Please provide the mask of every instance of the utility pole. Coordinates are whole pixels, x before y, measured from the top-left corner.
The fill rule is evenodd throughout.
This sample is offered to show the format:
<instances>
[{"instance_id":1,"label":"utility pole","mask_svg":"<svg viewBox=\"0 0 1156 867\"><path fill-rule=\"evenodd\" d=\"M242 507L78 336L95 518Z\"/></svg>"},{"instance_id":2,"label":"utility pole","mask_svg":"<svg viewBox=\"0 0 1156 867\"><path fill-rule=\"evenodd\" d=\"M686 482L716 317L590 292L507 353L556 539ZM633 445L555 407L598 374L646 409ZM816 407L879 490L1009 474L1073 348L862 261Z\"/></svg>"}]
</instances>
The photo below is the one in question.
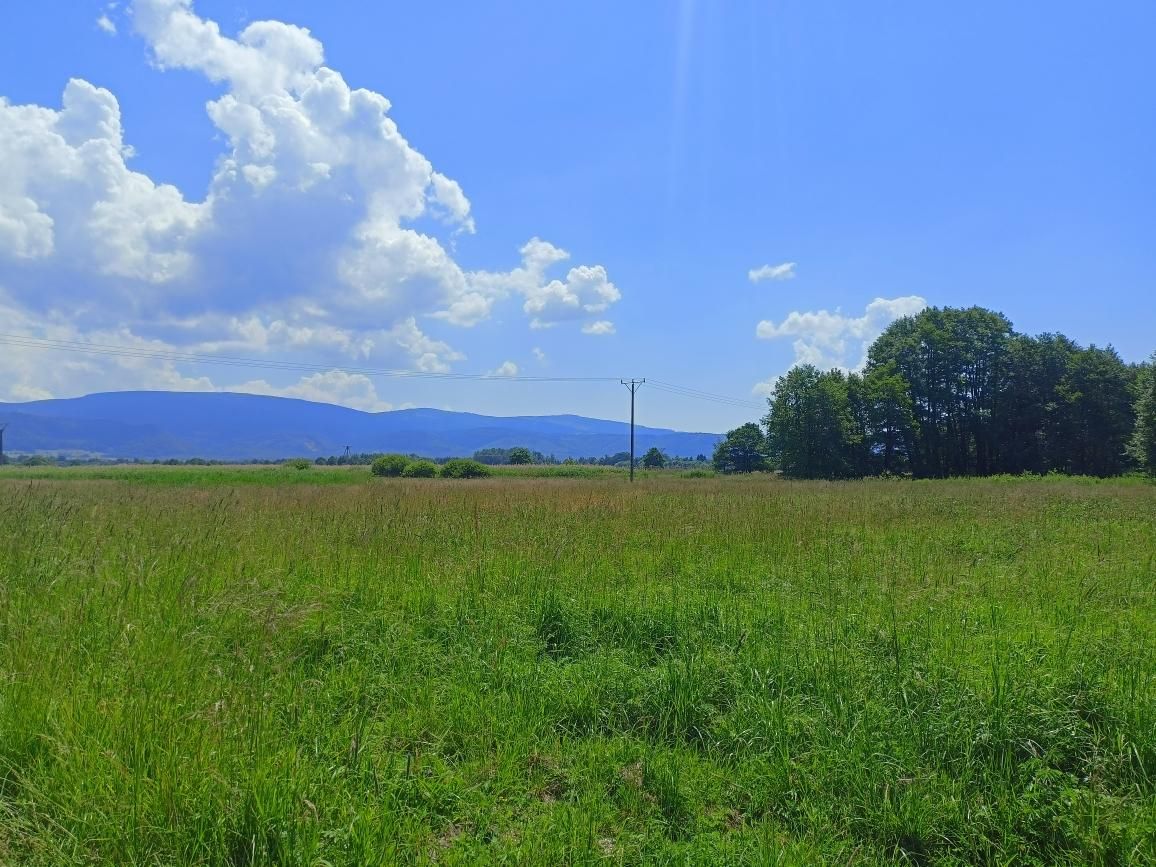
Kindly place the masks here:
<instances>
[{"instance_id":1,"label":"utility pole","mask_svg":"<svg viewBox=\"0 0 1156 867\"><path fill-rule=\"evenodd\" d=\"M647 380L643 379L638 380L632 379L628 382L624 380L619 381L630 390L631 396L630 437L630 467L629 474L631 483L634 479L635 449L635 396L638 389Z\"/></svg>"},{"instance_id":2,"label":"utility pole","mask_svg":"<svg viewBox=\"0 0 1156 867\"><path fill-rule=\"evenodd\" d=\"M6 464L6 459L4 454L3 439L3 435L5 430L8 425L5 423L0 425L0 466Z\"/></svg>"}]
</instances>

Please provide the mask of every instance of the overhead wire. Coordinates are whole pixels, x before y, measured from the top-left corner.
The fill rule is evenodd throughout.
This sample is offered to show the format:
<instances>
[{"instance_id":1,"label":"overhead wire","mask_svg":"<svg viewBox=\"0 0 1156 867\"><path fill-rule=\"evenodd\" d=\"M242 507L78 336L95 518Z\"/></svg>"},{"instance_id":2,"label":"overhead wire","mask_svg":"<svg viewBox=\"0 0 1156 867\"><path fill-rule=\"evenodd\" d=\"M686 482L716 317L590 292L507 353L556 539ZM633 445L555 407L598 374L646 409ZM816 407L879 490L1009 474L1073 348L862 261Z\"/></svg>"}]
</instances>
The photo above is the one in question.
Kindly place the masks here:
<instances>
[{"instance_id":1,"label":"overhead wire","mask_svg":"<svg viewBox=\"0 0 1156 867\"><path fill-rule=\"evenodd\" d=\"M305 362L237 356L207 355L146 346L128 346L58 338L46 338L0 333L0 344L29 348L181 363L276 370L296 372L326 372L339 369L347 373L383 378L464 381L497 381L539 383L575 383L620 382L621 377L585 376L556 376L491 373L462 373L338 365L327 365ZM647 385L658 391L676 396L745 409L761 409L762 405L757 402L706 391L659 380L647 379Z\"/></svg>"}]
</instances>

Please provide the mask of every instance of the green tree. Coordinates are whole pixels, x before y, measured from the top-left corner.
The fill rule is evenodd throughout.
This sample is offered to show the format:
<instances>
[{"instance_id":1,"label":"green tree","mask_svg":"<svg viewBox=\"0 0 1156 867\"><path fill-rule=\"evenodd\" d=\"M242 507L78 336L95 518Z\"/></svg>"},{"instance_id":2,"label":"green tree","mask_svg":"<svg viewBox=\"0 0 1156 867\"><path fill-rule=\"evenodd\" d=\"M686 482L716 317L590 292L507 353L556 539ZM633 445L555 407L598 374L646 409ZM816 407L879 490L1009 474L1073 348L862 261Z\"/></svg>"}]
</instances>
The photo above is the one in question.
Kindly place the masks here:
<instances>
[{"instance_id":1,"label":"green tree","mask_svg":"<svg viewBox=\"0 0 1156 867\"><path fill-rule=\"evenodd\" d=\"M1064 468L1065 408L1057 390L1080 347L1063 335L1047 333L1035 338L1022 335L1014 335L1009 344L1006 374L995 411L994 424L999 441L999 453L993 471L1017 474L1025 472L1043 473Z\"/></svg>"},{"instance_id":2,"label":"green tree","mask_svg":"<svg viewBox=\"0 0 1156 867\"><path fill-rule=\"evenodd\" d=\"M1130 372L1114 349L1091 346L1074 353L1057 388L1059 418L1057 420L1056 469L1078 475L1108 476L1120 474L1125 468L1127 456L1125 450L1133 433L1134 421Z\"/></svg>"},{"instance_id":3,"label":"green tree","mask_svg":"<svg viewBox=\"0 0 1156 867\"><path fill-rule=\"evenodd\" d=\"M762 421L766 429L766 449L772 464L789 478L846 478L861 470L863 420L857 427L850 400L848 377L838 370L820 372L814 365L800 365L778 379L773 395L768 399L769 412ZM858 402L862 397L862 381L857 376L853 382Z\"/></svg>"},{"instance_id":4,"label":"green tree","mask_svg":"<svg viewBox=\"0 0 1156 867\"><path fill-rule=\"evenodd\" d=\"M729 432L724 439L716 447L713 458L713 464L716 471L723 474L756 472L767 469L766 450L766 442L762 431L757 424L752 422L743 425Z\"/></svg>"},{"instance_id":5,"label":"green tree","mask_svg":"<svg viewBox=\"0 0 1156 867\"><path fill-rule=\"evenodd\" d=\"M893 365L885 364L871 370L863 377L863 389L867 420L866 438L871 461L870 468L876 472L895 473L906 472L910 467L910 458L915 445L915 424L909 385Z\"/></svg>"},{"instance_id":6,"label":"green tree","mask_svg":"<svg viewBox=\"0 0 1156 867\"><path fill-rule=\"evenodd\" d=\"M1149 475L1156 476L1156 353L1153 353L1149 363L1140 371L1137 387L1138 398L1135 407L1136 422L1134 431L1129 442L1128 453Z\"/></svg>"},{"instance_id":7,"label":"green tree","mask_svg":"<svg viewBox=\"0 0 1156 867\"><path fill-rule=\"evenodd\" d=\"M666 466L667 460L665 455L656 447L651 447L645 454L642 460L642 464L645 468L660 469Z\"/></svg>"},{"instance_id":8,"label":"green tree","mask_svg":"<svg viewBox=\"0 0 1156 867\"><path fill-rule=\"evenodd\" d=\"M473 456L473 459L488 465L499 465L508 463L508 450L503 448L487 448L476 451Z\"/></svg>"},{"instance_id":9,"label":"green tree","mask_svg":"<svg viewBox=\"0 0 1156 867\"><path fill-rule=\"evenodd\" d=\"M1011 323L1002 314L976 307L966 309L929 308L912 317L904 317L891 325L870 348L868 371L890 365L908 383L916 433L912 457L913 471L920 476L984 475L993 471L998 451L995 412L1003 387L1012 332Z\"/></svg>"},{"instance_id":10,"label":"green tree","mask_svg":"<svg viewBox=\"0 0 1156 867\"><path fill-rule=\"evenodd\" d=\"M509 449L507 456L508 463L514 465L525 465L533 463L534 457L532 453L528 448L519 446Z\"/></svg>"}]
</instances>

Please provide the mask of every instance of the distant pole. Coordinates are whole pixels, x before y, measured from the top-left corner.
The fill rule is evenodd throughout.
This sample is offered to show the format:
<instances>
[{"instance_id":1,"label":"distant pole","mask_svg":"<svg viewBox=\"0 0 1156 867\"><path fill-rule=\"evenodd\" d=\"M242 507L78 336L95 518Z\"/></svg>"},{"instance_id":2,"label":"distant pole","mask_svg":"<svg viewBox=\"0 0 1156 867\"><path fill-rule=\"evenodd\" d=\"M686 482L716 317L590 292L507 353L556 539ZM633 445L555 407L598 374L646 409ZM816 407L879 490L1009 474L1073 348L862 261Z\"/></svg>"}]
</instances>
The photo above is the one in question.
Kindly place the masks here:
<instances>
[{"instance_id":1,"label":"distant pole","mask_svg":"<svg viewBox=\"0 0 1156 867\"><path fill-rule=\"evenodd\" d=\"M4 454L3 437L4 432L7 426L6 422L5 424L0 424L0 466L6 464L6 459Z\"/></svg>"},{"instance_id":2,"label":"distant pole","mask_svg":"<svg viewBox=\"0 0 1156 867\"><path fill-rule=\"evenodd\" d=\"M629 473L630 481L633 482L634 478L635 450L635 396L638 389L646 380L642 379L638 380L632 379L628 382L624 380L619 381L630 390L631 396L630 437L630 466Z\"/></svg>"}]
</instances>

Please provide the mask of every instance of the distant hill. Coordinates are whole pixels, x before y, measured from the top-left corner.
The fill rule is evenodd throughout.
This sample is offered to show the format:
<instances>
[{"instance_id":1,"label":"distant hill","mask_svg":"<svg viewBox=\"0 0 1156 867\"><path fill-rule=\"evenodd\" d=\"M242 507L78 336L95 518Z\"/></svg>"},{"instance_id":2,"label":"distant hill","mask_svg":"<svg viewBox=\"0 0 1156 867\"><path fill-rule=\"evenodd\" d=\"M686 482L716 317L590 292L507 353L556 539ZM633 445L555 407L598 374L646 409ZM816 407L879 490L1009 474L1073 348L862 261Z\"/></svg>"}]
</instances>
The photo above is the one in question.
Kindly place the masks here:
<instances>
[{"instance_id":1,"label":"distant hill","mask_svg":"<svg viewBox=\"0 0 1156 867\"><path fill-rule=\"evenodd\" d=\"M0 423L8 422L4 448L11 452L83 452L108 458L250 460L298 456L340 455L347 445L355 452L395 451L432 457L467 456L482 448L522 446L561 458L608 455L628 449L629 424L572 415L496 417L431 409L412 409L373 413L304 400L243 394L145 391L100 393L76 398L0 404ZM637 426L635 451L640 455L654 445L670 455L710 455L720 436Z\"/></svg>"}]
</instances>

